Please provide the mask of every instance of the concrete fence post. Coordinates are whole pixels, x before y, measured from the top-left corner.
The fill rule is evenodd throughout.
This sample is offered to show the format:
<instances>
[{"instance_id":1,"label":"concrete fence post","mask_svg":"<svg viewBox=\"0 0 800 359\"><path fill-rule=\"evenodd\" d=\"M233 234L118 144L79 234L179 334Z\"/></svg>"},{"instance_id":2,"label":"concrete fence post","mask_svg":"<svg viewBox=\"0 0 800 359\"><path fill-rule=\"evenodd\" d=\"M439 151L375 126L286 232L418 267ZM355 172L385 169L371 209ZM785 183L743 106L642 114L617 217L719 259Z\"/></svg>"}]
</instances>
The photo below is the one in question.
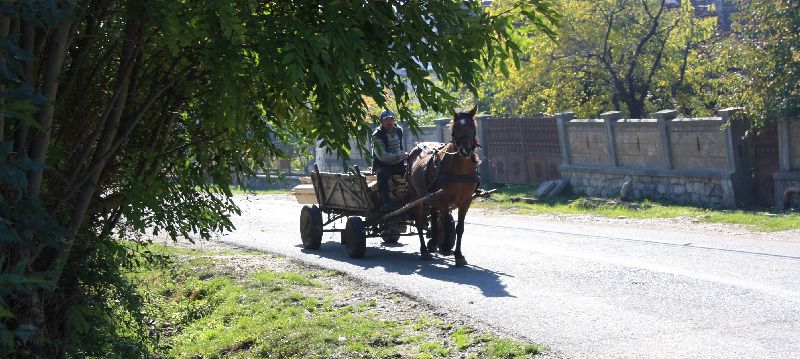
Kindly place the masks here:
<instances>
[{"instance_id":1,"label":"concrete fence post","mask_svg":"<svg viewBox=\"0 0 800 359\"><path fill-rule=\"evenodd\" d=\"M790 124L788 120L781 121L778 121L777 126L778 135L779 169L782 172L791 170L791 147Z\"/></svg>"},{"instance_id":2,"label":"concrete fence post","mask_svg":"<svg viewBox=\"0 0 800 359\"><path fill-rule=\"evenodd\" d=\"M673 169L672 160L672 156L668 130L666 124L677 117L677 112L674 110L663 110L652 114L657 121L660 134L662 149L662 164L665 169Z\"/></svg>"},{"instance_id":3,"label":"concrete fence post","mask_svg":"<svg viewBox=\"0 0 800 359\"><path fill-rule=\"evenodd\" d=\"M613 123L622 118L622 113L619 111L611 111L600 114L600 116L604 121L606 131L607 139L607 143L609 162L612 167L618 167L618 162L616 153L615 136L614 137Z\"/></svg>"},{"instance_id":4,"label":"concrete fence post","mask_svg":"<svg viewBox=\"0 0 800 359\"><path fill-rule=\"evenodd\" d=\"M560 151L563 164L571 164L571 161L568 131L567 125L571 120L575 118L575 114L572 112L563 112L556 115L557 125L557 130L559 138Z\"/></svg>"},{"instance_id":5,"label":"concrete fence post","mask_svg":"<svg viewBox=\"0 0 800 359\"><path fill-rule=\"evenodd\" d=\"M737 135L734 130L733 116L741 109L733 107L731 108L727 108L717 111L723 121L724 131L727 153L727 161L728 169L732 171L737 171L739 161L736 148L737 139L733 137Z\"/></svg>"}]
</instances>

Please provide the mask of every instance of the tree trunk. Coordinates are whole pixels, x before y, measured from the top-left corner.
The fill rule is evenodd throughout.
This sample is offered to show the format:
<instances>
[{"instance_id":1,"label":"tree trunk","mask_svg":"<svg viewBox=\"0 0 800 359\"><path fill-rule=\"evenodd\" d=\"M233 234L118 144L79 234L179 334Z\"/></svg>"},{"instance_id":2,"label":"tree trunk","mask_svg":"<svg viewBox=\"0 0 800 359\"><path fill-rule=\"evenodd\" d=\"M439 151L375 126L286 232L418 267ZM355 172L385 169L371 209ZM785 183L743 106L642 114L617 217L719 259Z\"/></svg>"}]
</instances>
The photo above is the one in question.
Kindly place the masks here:
<instances>
[{"instance_id":1,"label":"tree trunk","mask_svg":"<svg viewBox=\"0 0 800 359\"><path fill-rule=\"evenodd\" d=\"M641 119L646 117L643 100L637 100L634 96L630 96L626 101L626 105L628 106L629 114L630 118Z\"/></svg>"},{"instance_id":2,"label":"tree trunk","mask_svg":"<svg viewBox=\"0 0 800 359\"><path fill-rule=\"evenodd\" d=\"M30 148L30 159L39 163L45 163L46 155L52 133L54 106L58 89L58 80L61 73L66 55L66 51L69 45L70 33L73 21L65 20L56 28L51 40L43 69L44 73L42 83L42 94L47 101L37 116L37 121L40 127L35 133ZM29 178L28 194L29 198L38 198L41 188L43 173L42 169L30 173Z\"/></svg>"},{"instance_id":3,"label":"tree trunk","mask_svg":"<svg viewBox=\"0 0 800 359\"><path fill-rule=\"evenodd\" d=\"M30 125L22 120L17 121L14 147L16 153L24 154L28 153L28 140ZM35 25L29 22L24 22L22 25L22 31L23 35L21 39L22 45L22 49L30 53L34 53L36 35L37 31ZM23 72L24 72L24 76L23 80L25 84L33 88L35 83L33 69L34 71L33 62L25 62Z\"/></svg>"},{"instance_id":4,"label":"tree trunk","mask_svg":"<svg viewBox=\"0 0 800 359\"><path fill-rule=\"evenodd\" d=\"M0 39L6 39L9 33L11 24L11 18L7 16L0 16ZM5 101L0 101L0 142L3 142L5 138L4 132L5 126L5 119L4 115L5 109ZM5 92L6 88L5 84L0 84L0 93Z\"/></svg>"},{"instance_id":5,"label":"tree trunk","mask_svg":"<svg viewBox=\"0 0 800 359\"><path fill-rule=\"evenodd\" d=\"M30 146L30 159L36 162L44 164L52 132L54 111L54 106L58 89L58 82L66 55L66 51L69 46L70 34L74 20L63 20L56 28L49 40L43 68L42 89L41 94L46 99L46 103L39 112L36 118L40 127L34 133L32 142ZM19 303L21 307L17 318L21 325L30 325L40 332L46 328L47 322L45 314L44 303L46 294L43 290L39 289L33 291L27 303ZM54 347L40 335L21 346L20 351L39 357L55 357ZM28 173L29 182L26 196L30 199L38 199L41 189L43 177L43 170L35 170ZM20 253L21 260L29 263L33 263L32 253L28 250L23 249ZM24 236L28 240L35 240L29 233ZM38 270L29 266L28 271ZM26 35L32 33L26 31Z\"/></svg>"},{"instance_id":6,"label":"tree trunk","mask_svg":"<svg viewBox=\"0 0 800 359\"><path fill-rule=\"evenodd\" d=\"M96 168L93 172L84 174L87 176L72 210L65 247L58 254L53 273L59 279L66 263L69 259L72 248L75 244L74 241L79 240L78 232L84 220L85 215L92 201L95 197L96 186L101 175L110 158L109 154L116 139L124 109L128 98L128 90L130 85L133 68L132 63L136 61L138 51L140 51L141 27L139 22L134 16L126 26L126 34L127 41L123 48L122 61L119 65L118 78L119 87L121 91L116 101L110 104L113 108L100 130L102 134L96 147L90 168Z\"/></svg>"}]
</instances>

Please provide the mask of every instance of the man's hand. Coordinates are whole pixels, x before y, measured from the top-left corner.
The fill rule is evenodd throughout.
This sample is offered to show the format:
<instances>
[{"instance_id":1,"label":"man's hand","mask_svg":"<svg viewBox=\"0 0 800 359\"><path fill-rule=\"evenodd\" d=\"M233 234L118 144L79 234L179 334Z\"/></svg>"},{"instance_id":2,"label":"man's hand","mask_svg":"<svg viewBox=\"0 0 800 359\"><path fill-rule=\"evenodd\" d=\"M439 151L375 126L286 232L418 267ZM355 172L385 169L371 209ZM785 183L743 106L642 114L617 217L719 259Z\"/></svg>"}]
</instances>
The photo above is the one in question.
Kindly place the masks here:
<instances>
[{"instance_id":1,"label":"man's hand","mask_svg":"<svg viewBox=\"0 0 800 359\"><path fill-rule=\"evenodd\" d=\"M403 153L400 155L400 159L404 160L408 158L409 156L409 154L407 153Z\"/></svg>"}]
</instances>

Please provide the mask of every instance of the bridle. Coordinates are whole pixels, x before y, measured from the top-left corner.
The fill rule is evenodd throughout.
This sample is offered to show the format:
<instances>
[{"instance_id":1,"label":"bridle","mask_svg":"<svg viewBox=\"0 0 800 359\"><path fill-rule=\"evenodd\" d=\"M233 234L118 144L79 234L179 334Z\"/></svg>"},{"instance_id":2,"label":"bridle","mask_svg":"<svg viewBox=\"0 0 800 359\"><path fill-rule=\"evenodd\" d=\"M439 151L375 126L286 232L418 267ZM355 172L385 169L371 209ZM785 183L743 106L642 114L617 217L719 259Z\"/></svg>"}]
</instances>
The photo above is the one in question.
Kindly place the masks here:
<instances>
[{"instance_id":1,"label":"bridle","mask_svg":"<svg viewBox=\"0 0 800 359\"><path fill-rule=\"evenodd\" d=\"M445 152L445 154L450 155L458 154L463 158L470 158L474 153L478 147L482 147L478 143L476 130L473 125L471 133L472 134L466 133L456 136L455 131L456 125L454 122L453 129L452 138L449 142L453 143L456 148L456 152ZM462 144L464 139L472 137L473 146L469 148L463 148ZM455 119L455 121L459 121L463 125L468 121L472 121L472 119L462 115Z\"/></svg>"}]
</instances>

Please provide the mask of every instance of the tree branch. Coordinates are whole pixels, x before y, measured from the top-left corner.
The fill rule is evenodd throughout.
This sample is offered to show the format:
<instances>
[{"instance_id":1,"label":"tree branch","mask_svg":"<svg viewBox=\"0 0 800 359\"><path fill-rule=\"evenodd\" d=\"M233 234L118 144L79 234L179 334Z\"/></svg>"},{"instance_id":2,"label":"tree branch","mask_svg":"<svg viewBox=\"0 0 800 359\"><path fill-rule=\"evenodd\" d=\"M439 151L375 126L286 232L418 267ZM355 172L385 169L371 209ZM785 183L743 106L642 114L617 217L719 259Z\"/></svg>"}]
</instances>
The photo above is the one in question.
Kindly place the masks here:
<instances>
[{"instance_id":1,"label":"tree branch","mask_svg":"<svg viewBox=\"0 0 800 359\"><path fill-rule=\"evenodd\" d=\"M47 101L37 116L40 129L35 132L30 148L30 159L39 163L45 163L46 155L52 133L52 128L54 109L58 87L58 79L61 73L67 49L70 44L70 30L75 20L68 19L61 22L52 35L44 66L43 85L42 94ZM27 194L28 198L39 198L43 176L43 170L36 170L30 172Z\"/></svg>"},{"instance_id":2,"label":"tree branch","mask_svg":"<svg viewBox=\"0 0 800 359\"><path fill-rule=\"evenodd\" d=\"M687 68L688 62L688 55L693 42L695 29L694 16L689 16L690 26L690 33L686 40L686 44L683 50L682 56L682 60L679 72L679 78L677 82L671 86L671 95L674 100L677 96L678 89L682 86L685 80L685 76Z\"/></svg>"}]
</instances>

